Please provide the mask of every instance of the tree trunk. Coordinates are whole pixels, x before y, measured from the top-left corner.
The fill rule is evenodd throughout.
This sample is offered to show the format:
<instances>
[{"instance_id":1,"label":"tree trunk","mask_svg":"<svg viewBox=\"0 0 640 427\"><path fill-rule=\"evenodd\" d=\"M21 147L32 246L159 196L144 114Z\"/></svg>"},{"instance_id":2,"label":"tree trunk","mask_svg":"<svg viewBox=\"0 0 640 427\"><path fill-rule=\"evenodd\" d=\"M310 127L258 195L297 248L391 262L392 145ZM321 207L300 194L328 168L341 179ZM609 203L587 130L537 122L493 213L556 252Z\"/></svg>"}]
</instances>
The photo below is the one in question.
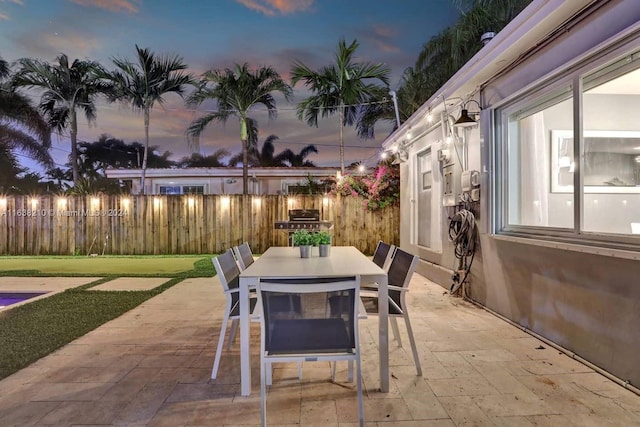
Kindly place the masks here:
<instances>
[{"instance_id":1,"label":"tree trunk","mask_svg":"<svg viewBox=\"0 0 640 427\"><path fill-rule=\"evenodd\" d=\"M77 151L77 118L74 108L70 112L70 124L71 152L72 174L73 181L74 185L77 184L79 177L78 156Z\"/></svg>"},{"instance_id":2,"label":"tree trunk","mask_svg":"<svg viewBox=\"0 0 640 427\"><path fill-rule=\"evenodd\" d=\"M145 180L147 164L149 143L149 132L150 112L148 108L144 108L144 116L145 138L145 149L143 155L143 160L142 165L140 187L141 185L140 194L145 196Z\"/></svg>"},{"instance_id":3,"label":"tree trunk","mask_svg":"<svg viewBox=\"0 0 640 427\"><path fill-rule=\"evenodd\" d=\"M343 176L345 172L344 157L344 138L343 133L344 111L344 105L341 104L339 108L339 121L340 119L339 128L340 150L340 161L341 173Z\"/></svg>"},{"instance_id":4,"label":"tree trunk","mask_svg":"<svg viewBox=\"0 0 640 427\"><path fill-rule=\"evenodd\" d=\"M248 194L248 140L248 135L247 124L246 120L243 116L241 119L241 133L242 153L243 183L243 196Z\"/></svg>"}]
</instances>

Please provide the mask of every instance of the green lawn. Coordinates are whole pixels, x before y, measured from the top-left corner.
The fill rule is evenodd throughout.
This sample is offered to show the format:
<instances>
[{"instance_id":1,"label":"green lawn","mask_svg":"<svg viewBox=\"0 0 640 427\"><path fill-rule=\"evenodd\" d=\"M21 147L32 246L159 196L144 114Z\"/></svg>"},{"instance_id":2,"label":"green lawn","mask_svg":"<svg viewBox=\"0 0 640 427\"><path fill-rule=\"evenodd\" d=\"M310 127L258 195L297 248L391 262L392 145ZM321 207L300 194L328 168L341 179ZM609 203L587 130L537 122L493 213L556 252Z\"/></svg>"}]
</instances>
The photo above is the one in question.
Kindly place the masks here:
<instances>
[{"instance_id":1,"label":"green lawn","mask_svg":"<svg viewBox=\"0 0 640 427\"><path fill-rule=\"evenodd\" d=\"M0 312L0 380L21 369L110 320L119 316L183 280L192 277L212 277L216 273L208 255L193 256L155 256L123 257L109 256L92 258L76 257L0 257L0 276L104 276L99 280L26 304ZM85 289L121 276L152 277L162 276L170 279L159 287L146 291L89 291Z\"/></svg>"},{"instance_id":2,"label":"green lawn","mask_svg":"<svg viewBox=\"0 0 640 427\"><path fill-rule=\"evenodd\" d=\"M26 276L45 276L49 275L60 276L109 276L113 275L122 276L159 276L172 277L177 274L186 273L194 269L194 263L202 260L204 256L208 261L210 257L199 255L179 255L174 256L100 256L96 257L46 256L0 257L0 275L7 276L15 275Z\"/></svg>"}]
</instances>

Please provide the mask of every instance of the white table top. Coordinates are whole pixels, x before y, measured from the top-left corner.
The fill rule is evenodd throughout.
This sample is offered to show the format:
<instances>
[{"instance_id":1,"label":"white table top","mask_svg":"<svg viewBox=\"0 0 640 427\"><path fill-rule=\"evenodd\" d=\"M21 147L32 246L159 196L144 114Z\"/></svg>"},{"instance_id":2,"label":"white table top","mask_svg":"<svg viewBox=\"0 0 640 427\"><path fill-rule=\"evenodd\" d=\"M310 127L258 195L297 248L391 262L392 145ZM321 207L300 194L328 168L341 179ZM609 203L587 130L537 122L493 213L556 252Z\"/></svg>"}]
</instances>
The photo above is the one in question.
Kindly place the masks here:
<instances>
[{"instance_id":1,"label":"white table top","mask_svg":"<svg viewBox=\"0 0 640 427\"><path fill-rule=\"evenodd\" d=\"M271 247L250 266L240 274L240 279L267 277L334 277L358 275L363 276L386 276L386 272L376 265L356 248L352 246L333 246L328 257L319 257L317 253L308 258L301 258L299 247Z\"/></svg>"}]
</instances>

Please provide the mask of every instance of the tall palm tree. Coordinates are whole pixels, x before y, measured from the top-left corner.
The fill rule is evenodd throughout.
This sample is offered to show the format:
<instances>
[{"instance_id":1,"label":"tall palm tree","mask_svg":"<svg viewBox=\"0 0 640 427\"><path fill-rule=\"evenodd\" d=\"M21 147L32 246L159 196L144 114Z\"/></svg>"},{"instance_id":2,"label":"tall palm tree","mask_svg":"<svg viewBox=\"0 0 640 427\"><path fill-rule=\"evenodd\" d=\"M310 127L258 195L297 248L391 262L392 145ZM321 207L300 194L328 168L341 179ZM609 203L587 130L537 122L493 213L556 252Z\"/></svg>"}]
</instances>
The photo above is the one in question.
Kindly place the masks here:
<instances>
[{"instance_id":1,"label":"tall palm tree","mask_svg":"<svg viewBox=\"0 0 640 427\"><path fill-rule=\"evenodd\" d=\"M193 77L188 73L182 71L188 67L183 61L182 57L166 55L158 56L146 48L141 48L136 45L137 58L135 63L127 59L117 58L112 59L118 70L104 75L114 84L114 91L111 101L117 100L131 105L133 109L142 111L144 116L145 146L142 163L141 180L141 194L145 194L145 178L148 160L149 144L149 128L151 111L156 103L163 105L165 94L174 93L182 97L187 86L193 83Z\"/></svg>"},{"instance_id":2,"label":"tall palm tree","mask_svg":"<svg viewBox=\"0 0 640 427\"><path fill-rule=\"evenodd\" d=\"M10 83L10 69L8 63L0 57L0 171L1 181L7 184L16 179L16 175L24 171L19 166L14 150L19 149L23 151L34 160L46 167L53 167L53 161L48 151L51 144L51 130L47 122L26 96L16 92Z\"/></svg>"},{"instance_id":3,"label":"tall palm tree","mask_svg":"<svg viewBox=\"0 0 640 427\"><path fill-rule=\"evenodd\" d=\"M284 150L282 154L291 167L315 167L316 165L312 162L305 159L312 153L318 153L318 151L314 145L307 145L297 154L289 149Z\"/></svg>"},{"instance_id":4,"label":"tall palm tree","mask_svg":"<svg viewBox=\"0 0 640 427\"><path fill-rule=\"evenodd\" d=\"M304 120L311 126L318 126L318 116L325 117L338 113L340 134L340 158L341 170L344 174L344 141L343 128L347 125L352 126L356 120L358 105L368 102L379 86L368 81L379 81L387 88L389 83L388 78L390 71L389 67L381 63L375 64L354 62L354 54L359 45L355 39L348 47L343 38L339 42L334 64L322 67L317 72L311 69L300 61L295 61L291 71L293 87L300 80L311 91L312 95L296 105L299 120Z\"/></svg>"},{"instance_id":5,"label":"tall palm tree","mask_svg":"<svg viewBox=\"0 0 640 427\"><path fill-rule=\"evenodd\" d=\"M243 185L243 194L248 194L248 177L249 155L248 137L249 119L248 113L251 106L262 105L268 109L269 118L275 118L277 114L276 103L273 93L279 91L288 101L291 97L292 89L272 67L262 67L254 71L250 70L248 64L244 62L243 66L236 63L234 69L210 70L203 74L200 84L187 100L187 104L194 107L209 99L217 100L218 111L208 113L192 122L187 130L188 136L199 136L210 122L215 121L225 123L231 116L238 117L240 124L240 137L242 145Z\"/></svg>"},{"instance_id":6,"label":"tall palm tree","mask_svg":"<svg viewBox=\"0 0 640 427\"><path fill-rule=\"evenodd\" d=\"M59 131L69 129L71 144L71 162L74 184L78 179L77 138L78 131L77 110L82 110L90 124L96 121L96 108L94 102L97 96L108 91L109 87L100 77L102 70L101 65L95 61L75 60L70 65L67 55L61 54L56 59L55 65L29 58L18 59L19 69L13 77L13 85L17 87L37 88L43 91L40 102L40 108L45 114L51 126Z\"/></svg>"}]
</instances>

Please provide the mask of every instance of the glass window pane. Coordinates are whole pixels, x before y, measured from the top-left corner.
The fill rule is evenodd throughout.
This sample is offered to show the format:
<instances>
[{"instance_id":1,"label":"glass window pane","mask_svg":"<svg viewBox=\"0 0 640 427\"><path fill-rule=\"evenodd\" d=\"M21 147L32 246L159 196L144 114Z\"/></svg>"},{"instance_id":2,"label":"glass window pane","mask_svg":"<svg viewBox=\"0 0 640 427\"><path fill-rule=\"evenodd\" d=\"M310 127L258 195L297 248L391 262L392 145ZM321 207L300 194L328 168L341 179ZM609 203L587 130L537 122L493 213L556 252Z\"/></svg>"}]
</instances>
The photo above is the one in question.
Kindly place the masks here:
<instances>
[{"instance_id":1,"label":"glass window pane","mask_svg":"<svg viewBox=\"0 0 640 427\"><path fill-rule=\"evenodd\" d=\"M573 155L572 151L573 127L572 98L568 95L571 90L567 87L561 91L561 95L549 96L522 109L509 116L507 127L508 134L506 167L507 173L507 208L509 225L564 228L573 228L574 219L573 206L572 171Z\"/></svg>"},{"instance_id":2,"label":"glass window pane","mask_svg":"<svg viewBox=\"0 0 640 427\"><path fill-rule=\"evenodd\" d=\"M583 220L582 230L590 232L625 234L640 234L640 119L640 69L629 69L629 61L622 61L594 74L593 79L597 85L590 84L590 77L585 77L585 87L590 88L583 93L584 173L582 192L584 197Z\"/></svg>"},{"instance_id":3,"label":"glass window pane","mask_svg":"<svg viewBox=\"0 0 640 427\"><path fill-rule=\"evenodd\" d=\"M418 200L417 207L417 243L422 246L427 247L432 247L431 226L432 192L432 156L431 149L429 148L418 155L418 175L420 178L417 193Z\"/></svg>"}]
</instances>

